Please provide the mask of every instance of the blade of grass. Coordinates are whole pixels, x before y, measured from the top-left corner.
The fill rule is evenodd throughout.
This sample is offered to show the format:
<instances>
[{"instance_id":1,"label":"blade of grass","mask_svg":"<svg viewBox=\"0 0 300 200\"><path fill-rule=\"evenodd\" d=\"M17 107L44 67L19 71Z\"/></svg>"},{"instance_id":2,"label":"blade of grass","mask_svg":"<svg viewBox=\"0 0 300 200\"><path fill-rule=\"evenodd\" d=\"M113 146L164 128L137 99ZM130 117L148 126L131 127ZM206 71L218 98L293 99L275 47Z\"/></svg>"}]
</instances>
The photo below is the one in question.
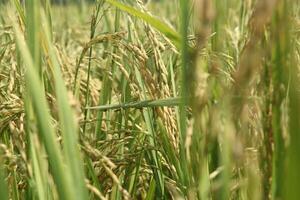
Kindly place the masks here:
<instances>
[{"instance_id":1,"label":"blade of grass","mask_svg":"<svg viewBox=\"0 0 300 200\"><path fill-rule=\"evenodd\" d=\"M42 160L41 156L44 155L40 152L41 153L37 154L37 145L34 141L32 137L34 135L30 135L30 156L31 154L33 172L35 183L36 188L37 192L37 195L40 200L46 200L47 198L47 192L46 194L47 189L46 189L48 185L46 183L45 179L47 176L49 174L46 174L46 176L42 176L44 175L42 171L46 169L42 169L40 163Z\"/></svg>"},{"instance_id":2,"label":"blade of grass","mask_svg":"<svg viewBox=\"0 0 300 200\"><path fill-rule=\"evenodd\" d=\"M91 107L87 107L84 109L92 110L105 111L113 109L126 109L133 108L138 109L146 107L165 107L163 106L169 107L178 106L181 104L182 100L181 98L167 98L169 99L150 100L146 100L142 101L125 103L119 104L112 104L97 106Z\"/></svg>"},{"instance_id":3,"label":"blade of grass","mask_svg":"<svg viewBox=\"0 0 300 200\"><path fill-rule=\"evenodd\" d=\"M74 113L70 106L68 97L68 93L65 85L57 58L54 48L51 42L50 30L48 25L46 25L43 30L44 36L45 50L48 51L46 55L49 55L53 72L55 83L55 88L58 105L59 118L59 122L61 130L63 137L63 144L65 153L65 157L67 165L72 175L74 192L77 199L87 199L87 190L85 186L85 183L83 167L83 162L79 150L78 142L77 129L74 117ZM42 18L44 22L48 22L43 12Z\"/></svg>"},{"instance_id":4,"label":"blade of grass","mask_svg":"<svg viewBox=\"0 0 300 200\"><path fill-rule=\"evenodd\" d=\"M25 24L25 18L24 9L23 9L19 0L13 0L13 2L18 13L20 17L23 24Z\"/></svg>"},{"instance_id":5,"label":"blade of grass","mask_svg":"<svg viewBox=\"0 0 300 200\"><path fill-rule=\"evenodd\" d=\"M157 152L153 150L148 151L150 152L146 152L147 157L148 156L150 163L154 166L152 170L157 186L157 191L156 196L160 198L162 198L165 194L164 188L165 190L164 183L164 178L163 173L161 167L160 159ZM149 140L150 145L155 146L156 146L157 141L156 140L155 132L153 124L154 123L151 116L151 108L147 108L142 111L148 131L149 131L150 137L146 138ZM135 68L135 74L137 78L138 84L142 91L142 98L146 99L146 92L145 85L144 85L140 71L139 72L137 68Z\"/></svg>"},{"instance_id":6,"label":"blade of grass","mask_svg":"<svg viewBox=\"0 0 300 200\"><path fill-rule=\"evenodd\" d=\"M284 173L284 167L286 155L285 144L283 132L282 119L283 116L282 109L286 95L284 90L280 90L276 92L273 92L272 121L272 125L274 137L274 147L273 166L272 191L274 198L281 199L283 194ZM273 78L273 88L279 88L286 84L285 82L286 76L285 72L287 55L285 51L285 47L282 43L283 41L285 42L286 33L279 31L278 27L280 27L284 24L281 23L288 23L283 18L285 14L282 10L282 5L279 4L277 9L273 16L273 20L271 28L272 46L272 52Z\"/></svg>"},{"instance_id":7,"label":"blade of grass","mask_svg":"<svg viewBox=\"0 0 300 200\"><path fill-rule=\"evenodd\" d=\"M165 23L154 17L150 15L140 11L135 8L128 5L126 5L114 0L104 0L107 2L123 11L124 11L130 14L143 20L148 23L156 29L163 34L169 39L171 40L174 45L178 48L180 48L181 42L181 38L179 34Z\"/></svg>"},{"instance_id":8,"label":"blade of grass","mask_svg":"<svg viewBox=\"0 0 300 200\"><path fill-rule=\"evenodd\" d=\"M189 49L188 38L189 16L189 0L180 0L180 23L181 43L180 48L181 46L181 72L180 95L182 99L182 103L179 107L180 126L179 143L180 161L183 172L184 180L185 185L188 190L190 184L190 180L187 163L185 147L186 135L187 127L186 129L187 118L186 109L184 105L186 105L186 99L188 95L187 93L188 89L187 82L187 71L189 70L190 56L188 49ZM185 191L185 195L187 195L187 191Z\"/></svg>"},{"instance_id":9,"label":"blade of grass","mask_svg":"<svg viewBox=\"0 0 300 200\"><path fill-rule=\"evenodd\" d=\"M40 31L40 25L39 27L40 21L40 11L39 13L40 5L40 0L27 0L25 1L26 15L26 33L27 44L31 53L33 62L34 62L34 66L38 68L37 70L42 81L42 71L40 61L41 63L40 54L40 41L39 37Z\"/></svg>"},{"instance_id":10,"label":"blade of grass","mask_svg":"<svg viewBox=\"0 0 300 200\"><path fill-rule=\"evenodd\" d=\"M300 112L299 75L299 51L296 55L297 44L295 42L298 37L290 37L295 35L294 29L295 25L292 19L294 12L293 8L299 7L299 2L290 0L280 0L278 3L277 21L278 25L276 30L277 36L275 53L276 51L276 60L278 65L282 64L286 68L282 69L283 77L288 98L288 106L285 108L288 109L289 125L288 132L289 130L289 142L286 153L287 160L283 163L277 163L279 168L276 170L281 170L281 177L278 177L276 182L280 196L275 193L274 198L279 198L291 200L295 200L299 199L300 191L298 186L300 178L300 170L299 172L300 162L299 152L300 146ZM297 57L298 63L295 62ZM282 152L278 152L279 155Z\"/></svg>"},{"instance_id":11,"label":"blade of grass","mask_svg":"<svg viewBox=\"0 0 300 200\"><path fill-rule=\"evenodd\" d=\"M44 89L41 85L38 73L34 67L34 63L27 47L22 36L22 33L15 22L14 24L15 36L19 51L20 51L26 67L26 72L25 76L26 80L26 87L27 91L30 95L32 101L32 105L37 122L39 136L43 142L45 146L47 153L49 157L49 162L52 174L56 184L59 195L62 199L76 199L75 195L72 190L71 175L68 170L66 170L60 149L55 136L55 132L50 124L51 120L47 103L45 97Z\"/></svg>"},{"instance_id":12,"label":"blade of grass","mask_svg":"<svg viewBox=\"0 0 300 200\"><path fill-rule=\"evenodd\" d=\"M89 88L90 82L91 70L92 60L91 56L92 58L93 49L92 44L89 48L88 68L87 74L86 85L85 104L85 106L88 106L90 99L89 101L90 93L90 86ZM97 23L100 9L101 5L101 1L100 3L98 3L92 17L92 19L90 27L90 39L91 41L94 37L96 32ZM88 118L89 113L88 110L85 110L84 115L84 120L86 121ZM82 131L84 135L85 133L87 124L85 123ZM79 67L80 63L78 66ZM76 84L76 79L75 82Z\"/></svg>"}]
</instances>

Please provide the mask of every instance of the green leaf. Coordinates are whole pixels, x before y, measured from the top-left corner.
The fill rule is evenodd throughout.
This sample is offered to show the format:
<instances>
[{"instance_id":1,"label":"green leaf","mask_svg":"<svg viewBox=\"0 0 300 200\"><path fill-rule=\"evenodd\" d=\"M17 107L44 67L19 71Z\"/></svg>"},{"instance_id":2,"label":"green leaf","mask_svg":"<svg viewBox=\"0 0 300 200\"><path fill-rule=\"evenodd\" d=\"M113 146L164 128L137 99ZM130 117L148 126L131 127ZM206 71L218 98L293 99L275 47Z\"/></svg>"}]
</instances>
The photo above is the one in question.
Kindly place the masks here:
<instances>
[{"instance_id":1,"label":"green leaf","mask_svg":"<svg viewBox=\"0 0 300 200\"><path fill-rule=\"evenodd\" d=\"M106 2L107 2L121 10L128 13L129 14L139 18L143 20L148 23L164 35L178 48L180 48L181 42L181 38L179 34L165 23L154 17L146 13L140 11L128 5L125 5L114 0L106 0Z\"/></svg>"}]
</instances>

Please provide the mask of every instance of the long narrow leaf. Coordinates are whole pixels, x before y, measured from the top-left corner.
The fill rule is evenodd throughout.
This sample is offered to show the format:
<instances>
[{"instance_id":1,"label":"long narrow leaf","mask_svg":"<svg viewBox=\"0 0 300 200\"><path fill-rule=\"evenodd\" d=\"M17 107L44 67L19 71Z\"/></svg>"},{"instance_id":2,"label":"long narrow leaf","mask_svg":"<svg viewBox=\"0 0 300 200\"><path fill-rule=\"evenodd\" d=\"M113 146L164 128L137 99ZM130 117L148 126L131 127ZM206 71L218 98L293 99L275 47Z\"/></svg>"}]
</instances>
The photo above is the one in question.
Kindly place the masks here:
<instances>
[{"instance_id":1,"label":"long narrow leaf","mask_svg":"<svg viewBox=\"0 0 300 200\"><path fill-rule=\"evenodd\" d=\"M170 39L177 48L179 48L181 44L181 38L179 34L165 23L154 17L146 13L140 11L128 5L125 5L117 1L113 0L106 0L106 2L107 2L121 10L126 12L130 14L143 20L148 23L156 29L163 34L169 39Z\"/></svg>"},{"instance_id":2,"label":"long narrow leaf","mask_svg":"<svg viewBox=\"0 0 300 200\"><path fill-rule=\"evenodd\" d=\"M34 66L32 58L22 36L23 35L18 26L14 22L15 36L19 51L20 51L26 67L26 72L25 76L26 80L26 88L32 99L32 104L35 116L37 121L38 131L39 135L45 146L49 159L52 174L56 184L59 195L62 199L75 199L75 193L72 192L71 177L70 173L66 170L60 149L59 144L57 143L54 130L50 123L51 119L48 106L45 97L44 90L41 85L38 73L33 67Z\"/></svg>"}]
</instances>

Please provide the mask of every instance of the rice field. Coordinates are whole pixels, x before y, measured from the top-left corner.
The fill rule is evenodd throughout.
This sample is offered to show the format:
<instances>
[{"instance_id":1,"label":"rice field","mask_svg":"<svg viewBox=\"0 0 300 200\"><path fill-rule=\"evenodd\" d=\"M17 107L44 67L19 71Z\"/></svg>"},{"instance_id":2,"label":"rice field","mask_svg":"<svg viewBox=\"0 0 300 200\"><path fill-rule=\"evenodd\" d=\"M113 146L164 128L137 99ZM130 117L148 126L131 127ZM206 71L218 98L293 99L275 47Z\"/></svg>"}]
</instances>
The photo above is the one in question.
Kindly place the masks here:
<instances>
[{"instance_id":1,"label":"rice field","mask_svg":"<svg viewBox=\"0 0 300 200\"><path fill-rule=\"evenodd\" d=\"M38 199L43 200L81 200L85 199L116 200L126 199L223 200L300 200L300 87L300 2L296 0L100 0L95 1L0 0L0 200Z\"/></svg>"}]
</instances>

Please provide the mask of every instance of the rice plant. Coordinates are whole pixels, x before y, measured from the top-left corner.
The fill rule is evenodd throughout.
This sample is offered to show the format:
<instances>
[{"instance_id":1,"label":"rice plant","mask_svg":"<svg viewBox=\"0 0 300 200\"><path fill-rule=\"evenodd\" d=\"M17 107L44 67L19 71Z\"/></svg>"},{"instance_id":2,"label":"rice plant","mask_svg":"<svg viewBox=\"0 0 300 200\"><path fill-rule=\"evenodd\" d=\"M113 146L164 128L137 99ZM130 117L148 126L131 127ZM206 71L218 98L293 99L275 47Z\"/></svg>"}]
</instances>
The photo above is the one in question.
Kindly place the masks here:
<instances>
[{"instance_id":1,"label":"rice plant","mask_svg":"<svg viewBox=\"0 0 300 200\"><path fill-rule=\"evenodd\" d=\"M300 117L299 75L300 59L300 2L293 0L100 0L93 1L49 0L0 0L0 199L60 199L64 200L101 199L201 199L250 199L299 200L300 194L297 183L300 179L300 155Z\"/></svg>"}]
</instances>

